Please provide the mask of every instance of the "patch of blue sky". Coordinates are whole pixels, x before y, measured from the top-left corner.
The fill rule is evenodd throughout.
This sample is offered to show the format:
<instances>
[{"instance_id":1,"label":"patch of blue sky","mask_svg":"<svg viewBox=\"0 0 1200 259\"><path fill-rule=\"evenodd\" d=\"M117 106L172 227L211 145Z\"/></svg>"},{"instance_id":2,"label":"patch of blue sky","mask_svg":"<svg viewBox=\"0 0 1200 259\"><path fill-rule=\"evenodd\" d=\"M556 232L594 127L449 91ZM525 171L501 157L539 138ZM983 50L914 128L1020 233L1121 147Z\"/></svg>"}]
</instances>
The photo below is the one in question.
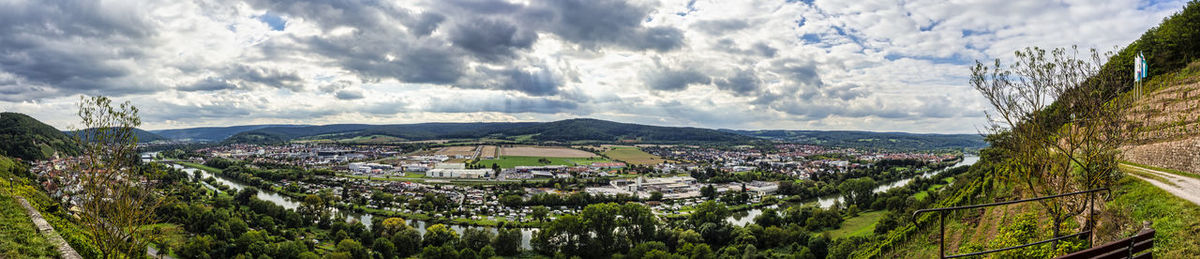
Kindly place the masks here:
<instances>
[{"instance_id":1,"label":"patch of blue sky","mask_svg":"<svg viewBox=\"0 0 1200 259\"><path fill-rule=\"evenodd\" d=\"M261 15L253 17L265 23L274 31L283 31L286 27L286 21L281 17L268 12Z\"/></svg>"}]
</instances>

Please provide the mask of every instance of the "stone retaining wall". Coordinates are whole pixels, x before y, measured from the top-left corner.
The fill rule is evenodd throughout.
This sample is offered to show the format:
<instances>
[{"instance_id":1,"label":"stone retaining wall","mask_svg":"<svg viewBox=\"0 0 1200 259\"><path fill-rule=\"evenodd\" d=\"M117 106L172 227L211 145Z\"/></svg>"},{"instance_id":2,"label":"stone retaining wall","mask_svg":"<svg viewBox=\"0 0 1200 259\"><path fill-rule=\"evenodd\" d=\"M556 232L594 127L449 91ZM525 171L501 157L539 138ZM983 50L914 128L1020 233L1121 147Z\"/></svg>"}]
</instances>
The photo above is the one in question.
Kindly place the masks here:
<instances>
[{"instance_id":1,"label":"stone retaining wall","mask_svg":"<svg viewBox=\"0 0 1200 259\"><path fill-rule=\"evenodd\" d=\"M61 258L68 259L80 259L82 258L54 229L41 215L38 211L31 206L24 197L14 196L25 210L40 233L49 241L57 246Z\"/></svg>"},{"instance_id":2,"label":"stone retaining wall","mask_svg":"<svg viewBox=\"0 0 1200 259\"><path fill-rule=\"evenodd\" d=\"M1190 172L1200 172L1200 136L1173 141L1160 142L1124 148L1123 156L1126 161L1158 167Z\"/></svg>"}]
</instances>

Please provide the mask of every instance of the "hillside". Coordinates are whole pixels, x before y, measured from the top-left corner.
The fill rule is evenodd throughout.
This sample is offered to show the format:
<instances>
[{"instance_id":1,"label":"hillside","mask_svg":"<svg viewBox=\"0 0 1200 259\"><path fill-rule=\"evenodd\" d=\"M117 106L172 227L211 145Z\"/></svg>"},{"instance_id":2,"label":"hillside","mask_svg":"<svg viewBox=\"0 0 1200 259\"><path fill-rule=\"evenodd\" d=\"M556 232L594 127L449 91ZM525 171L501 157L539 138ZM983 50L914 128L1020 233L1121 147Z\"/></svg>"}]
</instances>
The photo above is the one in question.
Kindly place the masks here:
<instances>
[{"instance_id":1,"label":"hillside","mask_svg":"<svg viewBox=\"0 0 1200 259\"><path fill-rule=\"evenodd\" d=\"M1200 1L1190 1L1181 12L1169 17L1118 52L1101 67L1098 75L1074 90L1099 92L1105 100L1130 96L1133 84L1133 59L1140 51L1147 58L1150 68L1143 96L1124 114L1141 123L1123 126L1135 135L1122 154L1126 160L1168 168L1197 167L1200 142L1195 136L1200 131L1197 114L1200 66L1195 61L1200 55ZM1195 234L1200 233L1200 223L1196 219L1198 207L1155 187L1136 177L1128 176L1112 186L1112 197L1101 216L1096 240L1102 243L1127 236L1140 228L1140 222L1149 221L1158 232L1153 256L1168 258L1197 258ZM951 253L986 250L1036 241L1038 236L1046 237L1045 229L1038 220L1013 220L1015 215L1038 213L1039 209L1013 205L982 209L947 217L947 251ZM984 148L980 161L969 171L981 177L970 177L971 182L956 181L950 189L939 194L943 198L926 208L986 203L1030 197L1020 194L1019 184L1003 175L1004 151ZM905 226L876 237L857 248L854 258L934 257L938 251L938 220L924 215ZM1044 246L1039 249L1021 249L996 256L1001 258L1016 257L1049 258ZM1043 111L1065 124L1073 112L1068 105L1052 105ZM1121 84L1099 85L1099 78L1119 77Z\"/></svg>"},{"instance_id":2,"label":"hillside","mask_svg":"<svg viewBox=\"0 0 1200 259\"><path fill-rule=\"evenodd\" d=\"M895 132L841 131L782 130L760 130L756 131L744 130L723 130L724 131L754 137L804 144L834 146L867 149L905 150L971 149L977 150L988 146L980 134L922 134Z\"/></svg>"},{"instance_id":3,"label":"hillside","mask_svg":"<svg viewBox=\"0 0 1200 259\"><path fill-rule=\"evenodd\" d=\"M7 112L2 112L0 116L0 155L18 158L26 160L40 160L53 157L56 152L66 155L74 155L79 153L79 147L73 144L73 140L66 134L52 127L24 114Z\"/></svg>"},{"instance_id":4,"label":"hillside","mask_svg":"<svg viewBox=\"0 0 1200 259\"><path fill-rule=\"evenodd\" d=\"M436 139L471 138L494 138L514 140L525 138L536 141L604 141L608 142L623 140L658 143L665 142L737 142L754 141L749 137L707 129L679 127L665 127L623 123L591 119L573 119L552 122L478 123L433 123L382 125L346 124L299 127L272 127L242 132L228 138L225 142L236 143L270 143L301 139L345 139L363 136L384 135L412 141Z\"/></svg>"},{"instance_id":5,"label":"hillside","mask_svg":"<svg viewBox=\"0 0 1200 259\"><path fill-rule=\"evenodd\" d=\"M1136 135L1129 145L1124 148L1124 159L1136 163L1190 172L1200 172L1200 62L1195 62L1179 72L1166 74L1147 84L1148 88L1154 89L1136 101L1133 108L1127 111L1125 115L1131 120L1136 122Z\"/></svg>"},{"instance_id":6,"label":"hillside","mask_svg":"<svg viewBox=\"0 0 1200 259\"><path fill-rule=\"evenodd\" d=\"M306 127L310 125L246 125L242 126L220 127L205 127L158 130L150 130L150 132L172 140L208 141L221 141L238 133L265 128L274 127Z\"/></svg>"}]
</instances>

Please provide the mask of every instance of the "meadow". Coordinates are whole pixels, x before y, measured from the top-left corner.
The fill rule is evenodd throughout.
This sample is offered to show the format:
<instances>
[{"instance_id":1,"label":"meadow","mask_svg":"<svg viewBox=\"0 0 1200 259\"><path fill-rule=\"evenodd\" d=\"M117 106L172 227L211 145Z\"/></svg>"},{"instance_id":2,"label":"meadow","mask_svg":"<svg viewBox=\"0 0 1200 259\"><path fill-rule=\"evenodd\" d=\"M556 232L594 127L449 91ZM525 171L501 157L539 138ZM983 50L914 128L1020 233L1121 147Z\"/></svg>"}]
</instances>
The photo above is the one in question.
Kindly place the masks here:
<instances>
[{"instance_id":1,"label":"meadow","mask_svg":"<svg viewBox=\"0 0 1200 259\"><path fill-rule=\"evenodd\" d=\"M654 165L666 162L666 160L652 154L643 151L636 147L628 146L610 146L602 153L610 159L626 162L625 163L636 165Z\"/></svg>"},{"instance_id":2,"label":"meadow","mask_svg":"<svg viewBox=\"0 0 1200 259\"><path fill-rule=\"evenodd\" d=\"M488 159L480 160L479 164L485 167L490 168L493 164L497 164L502 168L513 168L517 166L530 166L553 165L575 166L576 165L589 165L598 162L611 162L610 160L598 157L577 157L573 158L555 157L514 156L502 156L496 159ZM543 163L542 159L548 160L551 163Z\"/></svg>"}]
</instances>

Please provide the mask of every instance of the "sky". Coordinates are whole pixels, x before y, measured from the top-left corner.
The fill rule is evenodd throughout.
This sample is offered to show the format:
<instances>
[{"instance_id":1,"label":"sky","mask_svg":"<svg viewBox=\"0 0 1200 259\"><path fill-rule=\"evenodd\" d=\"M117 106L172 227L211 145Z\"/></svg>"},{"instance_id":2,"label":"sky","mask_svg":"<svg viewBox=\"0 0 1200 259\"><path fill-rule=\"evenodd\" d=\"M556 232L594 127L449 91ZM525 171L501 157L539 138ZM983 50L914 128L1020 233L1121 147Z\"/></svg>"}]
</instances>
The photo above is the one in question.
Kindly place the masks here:
<instances>
[{"instance_id":1,"label":"sky","mask_svg":"<svg viewBox=\"0 0 1200 259\"><path fill-rule=\"evenodd\" d=\"M839 130L898 131L932 133L977 133L984 128L987 105L967 82L974 61L1010 60L1014 51L1030 46L1095 48L1105 52L1126 45L1182 7L1185 1L1085 0L1046 1L994 0L909 0L905 1L783 0L764 1L694 0L631 1L609 0L259 0L237 1L191 0L138 1L84 0L0 0L0 110L25 113L63 130L77 124L76 110L81 95L103 95L138 106L145 129L264 124L404 123L502 121L547 121L583 117L644 124L739 129Z\"/></svg>"}]
</instances>

